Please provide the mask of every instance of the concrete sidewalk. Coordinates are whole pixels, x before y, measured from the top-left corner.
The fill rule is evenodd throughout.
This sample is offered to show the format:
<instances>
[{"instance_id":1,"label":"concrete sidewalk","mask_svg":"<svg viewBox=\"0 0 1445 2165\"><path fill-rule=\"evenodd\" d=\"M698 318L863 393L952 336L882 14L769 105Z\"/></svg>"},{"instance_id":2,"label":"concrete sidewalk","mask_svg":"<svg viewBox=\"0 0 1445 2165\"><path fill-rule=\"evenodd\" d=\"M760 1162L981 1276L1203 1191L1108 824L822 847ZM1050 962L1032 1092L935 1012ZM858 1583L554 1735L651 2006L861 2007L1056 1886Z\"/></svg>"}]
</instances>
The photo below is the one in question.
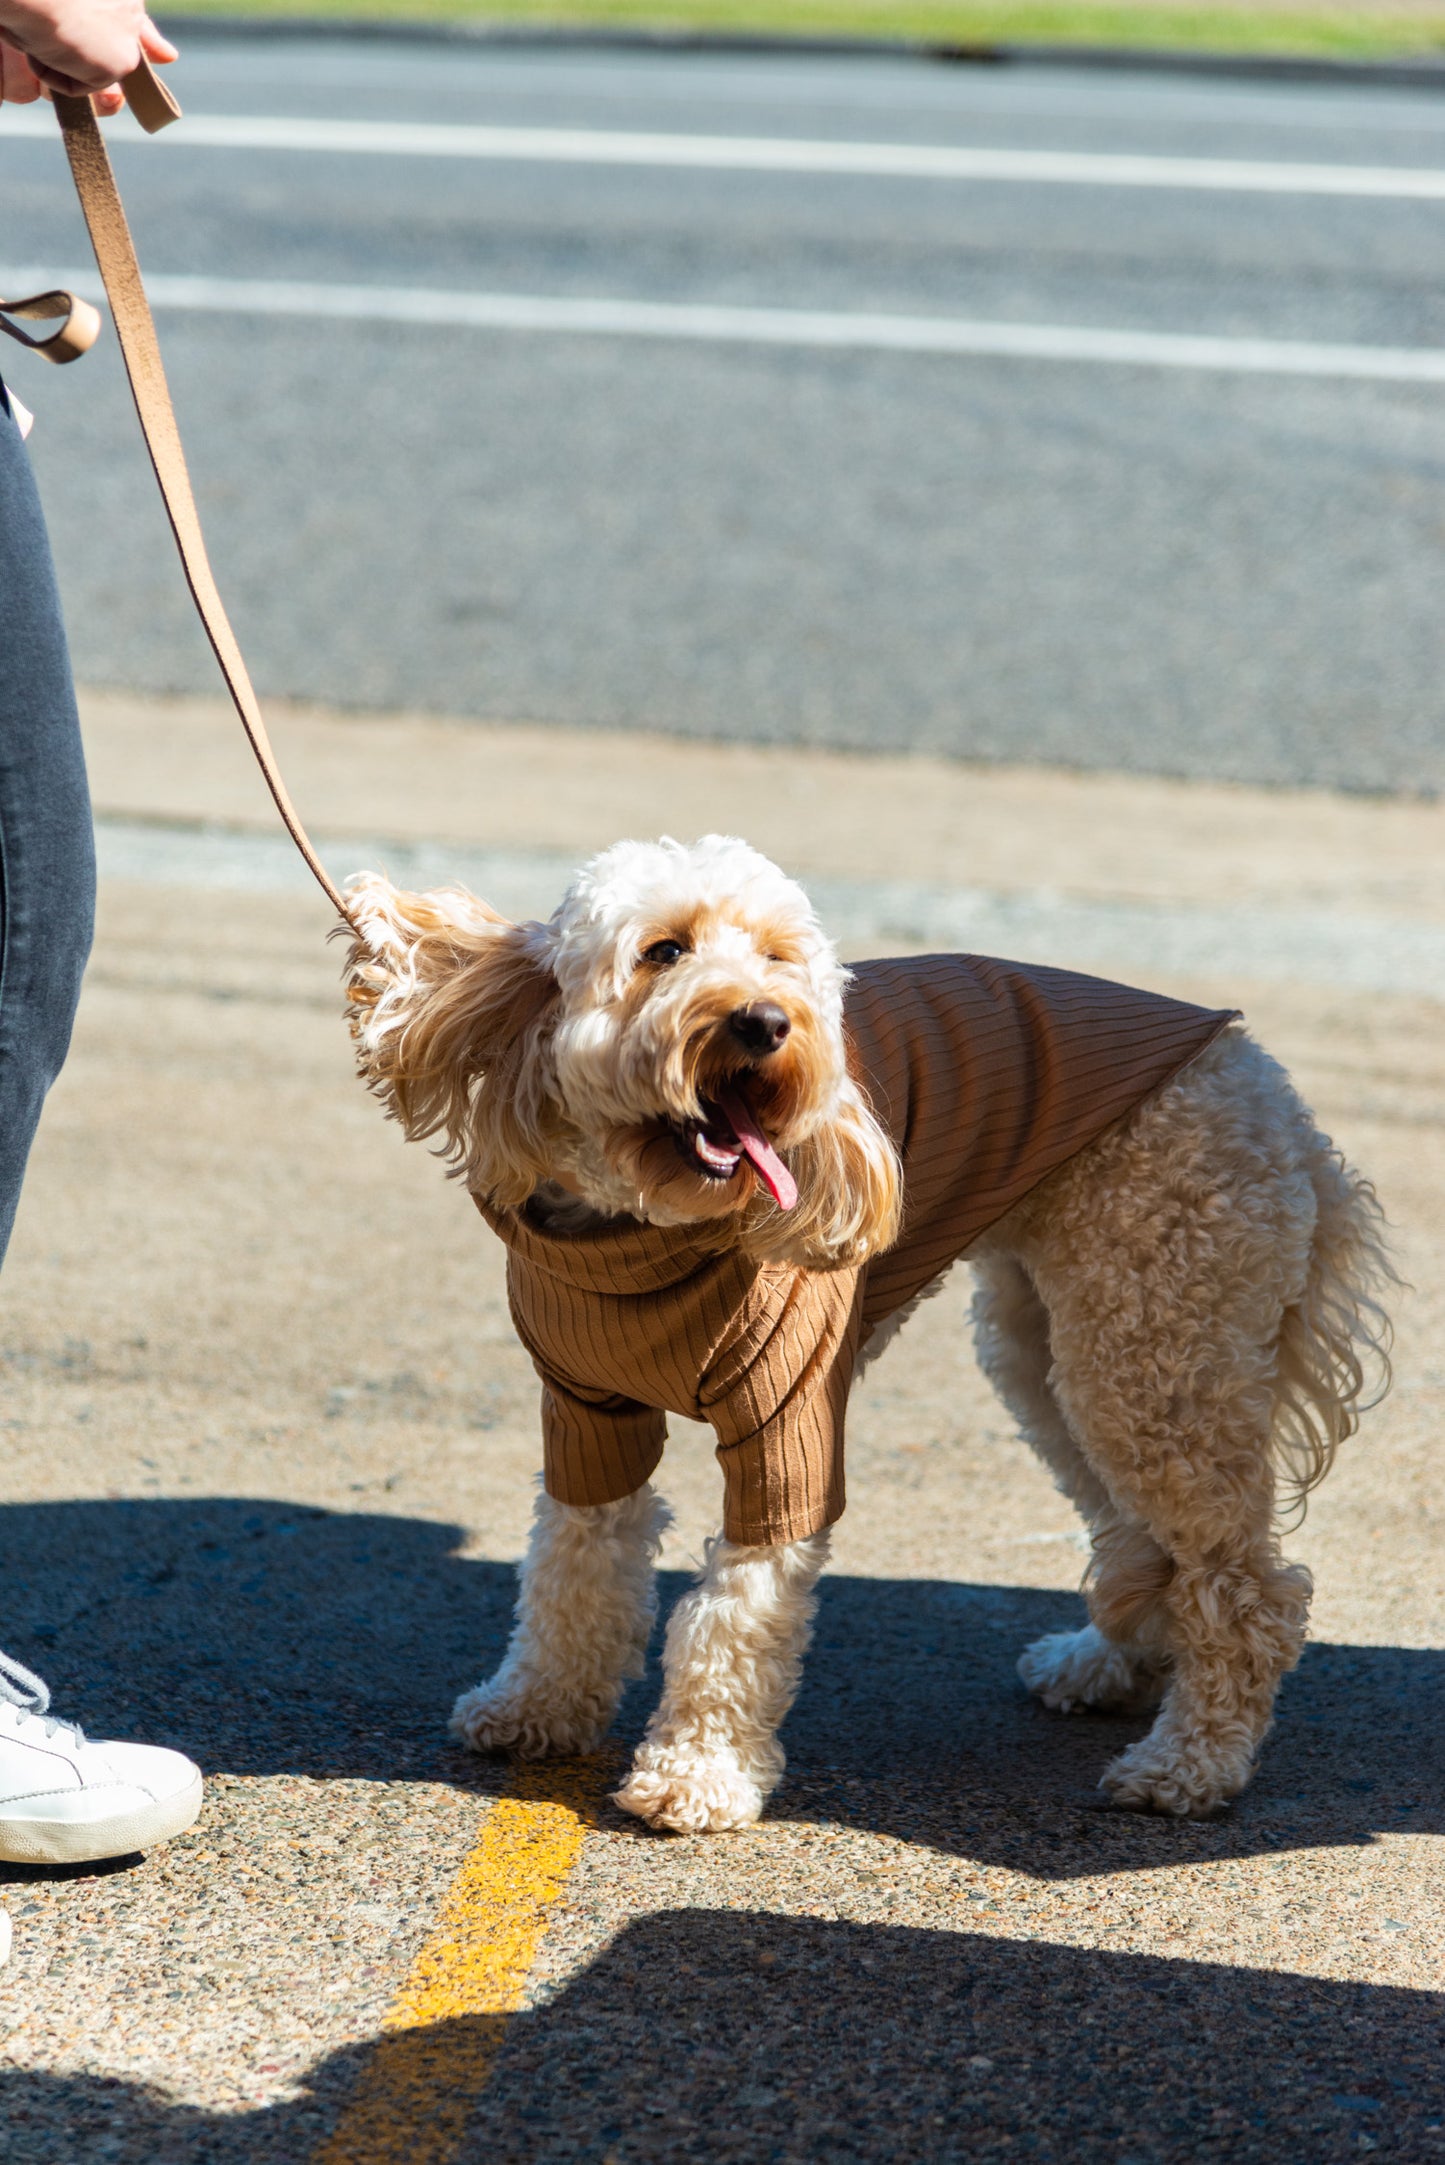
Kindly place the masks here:
<instances>
[{"instance_id":1,"label":"concrete sidewalk","mask_svg":"<svg viewBox=\"0 0 1445 2165\"><path fill-rule=\"evenodd\" d=\"M240 888L210 877L207 838L269 835L269 812L235 728L215 706L141 707L108 697L86 711L98 812L150 879L110 880L73 1058L49 1108L4 1288L7 1472L0 1522L0 1642L50 1675L64 1712L193 1750L212 1778L202 1826L164 1852L101 1874L3 1873L17 1949L0 1982L0 2084L8 2160L460 2159L1329 2158L1438 2155L1445 1583L1436 1436L1445 1390L1445 993L1299 981L1261 939L1217 974L1169 975L1137 937L1150 916L1244 908L1265 928L1314 910L1381 966L1405 933L1445 934L1439 808L437 723L286 713L276 732L293 791L319 834L508 854L538 875L626 832L738 827L811 879L1048 897L1053 927L1114 925L1113 971L1241 1006L1387 1200L1405 1269L1396 1393L1350 1448L1290 1547L1316 1571L1315 1643L1288 1688L1258 1786L1218 1824L1180 1827L1089 1810L1096 1774L1134 1724L1048 1717L1012 1681L1019 1646L1078 1612L1075 1527L972 1370L962 1274L858 1393L850 1443L850 1497L779 1796L759 1830L710 1843L653 1838L600 1802L607 1768L522 1776L450 1750L444 1712L501 1649L537 1459L534 1381L507 1323L498 1249L423 1151L405 1149L351 1079L323 902L259 876ZM679 1519L666 1564L681 1572L715 1517L718 1479L704 1438L685 1424L663 1470ZM406 2027L441 1945L471 1949L422 2027ZM556 1872L507 1840L508 1815L553 1830ZM626 1704L623 1743L645 1718L656 1674ZM177 843L200 869L176 885Z\"/></svg>"}]
</instances>

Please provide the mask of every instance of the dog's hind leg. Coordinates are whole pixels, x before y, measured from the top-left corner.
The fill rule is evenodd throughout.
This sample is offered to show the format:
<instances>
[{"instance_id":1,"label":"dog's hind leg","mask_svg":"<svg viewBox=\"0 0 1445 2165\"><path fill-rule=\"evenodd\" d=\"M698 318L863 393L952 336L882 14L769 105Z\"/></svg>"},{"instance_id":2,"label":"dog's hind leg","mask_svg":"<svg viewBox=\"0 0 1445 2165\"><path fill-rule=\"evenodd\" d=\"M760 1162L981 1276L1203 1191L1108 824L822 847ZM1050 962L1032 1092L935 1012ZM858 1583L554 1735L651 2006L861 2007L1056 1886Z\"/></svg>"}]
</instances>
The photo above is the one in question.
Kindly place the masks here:
<instances>
[{"instance_id":1,"label":"dog's hind leg","mask_svg":"<svg viewBox=\"0 0 1445 2165\"><path fill-rule=\"evenodd\" d=\"M1022 1681L1048 1706L1058 1711L1132 1710L1157 1704L1164 1688L1166 1661L1148 1604L1098 1600L1102 1583L1118 1593L1127 1557L1136 1583L1168 1581L1168 1562L1143 1527L1124 1520L1078 1444L1052 1389L1048 1315L1028 1273L1011 1254L996 1248L976 1257L973 1317L976 1348L981 1367L1060 1490L1078 1509L1093 1534L1093 1621L1077 1631L1052 1633L1028 1645L1017 1666Z\"/></svg>"},{"instance_id":2,"label":"dog's hind leg","mask_svg":"<svg viewBox=\"0 0 1445 2165\"><path fill-rule=\"evenodd\" d=\"M708 1543L704 1573L672 1613L666 1635L664 1692L616 1802L654 1827L689 1833L732 1829L755 1822L786 1764L777 1732L796 1694L816 1606L816 1582L827 1560L829 1538L825 1532L776 1547L743 1547L718 1536Z\"/></svg>"},{"instance_id":3,"label":"dog's hind leg","mask_svg":"<svg viewBox=\"0 0 1445 2165\"><path fill-rule=\"evenodd\" d=\"M1238 1310L1210 1327L1204 1302L1182 1305L1177 1318L1190 1343L1167 1345L1162 1302L1104 1316L1085 1295L1077 1333L1055 1331L1071 1342L1060 1358L1061 1386L1071 1413L1119 1503L1118 1523L1097 1540L1089 1593L1092 1615L1106 1637L1124 1636L1154 1647L1167 1687L1155 1728L1105 1770L1101 1785L1120 1804L1184 1815L1207 1813L1246 1787L1271 1719L1278 1684L1302 1650L1310 1591L1308 1572L1282 1561L1273 1524L1274 1480L1269 1450L1273 1396L1268 1383L1250 1385L1268 1356L1271 1318L1256 1286L1260 1329L1252 1350L1253 1322Z\"/></svg>"},{"instance_id":4,"label":"dog's hind leg","mask_svg":"<svg viewBox=\"0 0 1445 2165\"><path fill-rule=\"evenodd\" d=\"M1041 1190L1023 1254L1048 1310L1053 1386L1068 1422L1122 1519L1144 1528L1159 1556L1147 1570L1126 1549L1102 1555L1090 1599L1105 1633L1142 1612L1162 1632L1171 1662L1167 1692L1153 1730L1105 1769L1102 1786L1120 1804L1181 1815L1207 1813L1248 1784L1281 1681L1303 1649L1310 1577L1281 1558L1274 1521L1277 1483L1272 1448L1283 1382L1281 1352L1288 1315L1310 1286L1318 1212L1301 1138L1302 1116L1279 1071L1243 1039L1228 1040Z\"/></svg>"},{"instance_id":5,"label":"dog's hind leg","mask_svg":"<svg viewBox=\"0 0 1445 2165\"><path fill-rule=\"evenodd\" d=\"M647 1485L619 1502L578 1508L539 1494L528 1551L522 1562L514 1631L503 1661L494 1677L458 1698L451 1719L452 1734L478 1751L510 1749L525 1757L584 1752L597 1747L615 1716L627 1680L640 1677L656 1609L655 1560L670 1514L665 1501Z\"/></svg>"}]
</instances>

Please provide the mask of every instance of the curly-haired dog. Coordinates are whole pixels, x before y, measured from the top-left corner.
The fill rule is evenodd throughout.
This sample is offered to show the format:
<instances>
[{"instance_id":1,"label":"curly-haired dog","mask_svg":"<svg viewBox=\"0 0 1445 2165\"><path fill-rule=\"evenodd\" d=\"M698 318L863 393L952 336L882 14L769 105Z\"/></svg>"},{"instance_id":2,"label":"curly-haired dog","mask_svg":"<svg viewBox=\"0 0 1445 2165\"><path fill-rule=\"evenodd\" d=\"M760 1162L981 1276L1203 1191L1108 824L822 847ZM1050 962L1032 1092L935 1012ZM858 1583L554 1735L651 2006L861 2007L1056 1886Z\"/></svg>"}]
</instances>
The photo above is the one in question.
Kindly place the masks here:
<instances>
[{"instance_id":1,"label":"curly-haired dog","mask_svg":"<svg viewBox=\"0 0 1445 2165\"><path fill-rule=\"evenodd\" d=\"M1103 1787L1121 1805L1205 1813L1248 1783L1280 1680L1300 1654L1311 1585L1277 1547L1280 1489L1302 1497L1355 1426L1368 1358L1384 1359L1388 1328L1374 1291L1390 1279L1375 1196L1319 1132L1280 1068L1226 1015L1060 972L954 956L841 967L802 890L743 843L713 836L695 845L621 843L584 868L549 924L512 925L463 892L405 895L371 874L354 883L349 1003L362 1072L411 1137L436 1136L507 1250L512 1314L542 1377L545 1468L510 1647L496 1676L457 1701L453 1728L476 1749L575 1752L596 1746L641 1662L655 1610L654 1562L667 1508L650 1488L670 1411L712 1423L727 1484L725 1526L666 1631L664 1692L618 1801L651 1824L692 1832L752 1822L784 1767L777 1732L796 1690L831 1525L843 1509L842 1424L851 1377L959 1255L975 1266L977 1344L986 1372L1092 1533L1088 1626L1028 1647L1021 1675L1054 1708L1161 1706L1152 1730L1104 1771Z\"/></svg>"}]
</instances>

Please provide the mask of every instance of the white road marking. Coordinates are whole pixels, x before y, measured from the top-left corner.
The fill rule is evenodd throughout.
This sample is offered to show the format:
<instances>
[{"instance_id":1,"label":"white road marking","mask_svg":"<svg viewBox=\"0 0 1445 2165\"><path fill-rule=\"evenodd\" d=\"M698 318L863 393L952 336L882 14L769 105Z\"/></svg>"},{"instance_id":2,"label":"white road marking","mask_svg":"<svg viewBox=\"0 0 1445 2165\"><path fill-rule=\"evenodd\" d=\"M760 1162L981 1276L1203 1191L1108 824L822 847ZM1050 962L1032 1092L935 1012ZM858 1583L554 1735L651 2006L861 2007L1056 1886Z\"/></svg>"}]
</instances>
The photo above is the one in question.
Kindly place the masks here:
<instances>
[{"instance_id":1,"label":"white road marking","mask_svg":"<svg viewBox=\"0 0 1445 2165\"><path fill-rule=\"evenodd\" d=\"M1160 906L907 882L808 877L804 882L828 929L850 953L904 947L981 952L1084 969L1258 983L1289 983L1439 998L1445 995L1445 927L1417 920L1299 908ZM96 825L100 872L105 879L222 891L315 893L310 874L284 832L194 826L101 816ZM362 866L379 867L408 889L424 889L458 879L515 919L549 916L575 869L573 859L557 851L472 848L451 844L337 836L318 840L323 858L338 880Z\"/></svg>"},{"instance_id":2,"label":"white road marking","mask_svg":"<svg viewBox=\"0 0 1445 2165\"><path fill-rule=\"evenodd\" d=\"M373 322L469 329L962 357L1004 358L1258 375L1445 384L1445 350L884 314L497 293L153 274L145 282L154 307L163 310ZM0 266L0 290L25 291L63 286L102 302L105 295L93 270Z\"/></svg>"},{"instance_id":3,"label":"white road marking","mask_svg":"<svg viewBox=\"0 0 1445 2165\"><path fill-rule=\"evenodd\" d=\"M1064 185L1445 202L1445 169L868 142L423 122L191 114L182 126L155 139L166 149L205 148L306 152L854 177ZM0 135L52 135L55 122L46 110L5 108ZM140 141L131 123L114 128L115 142Z\"/></svg>"}]
</instances>

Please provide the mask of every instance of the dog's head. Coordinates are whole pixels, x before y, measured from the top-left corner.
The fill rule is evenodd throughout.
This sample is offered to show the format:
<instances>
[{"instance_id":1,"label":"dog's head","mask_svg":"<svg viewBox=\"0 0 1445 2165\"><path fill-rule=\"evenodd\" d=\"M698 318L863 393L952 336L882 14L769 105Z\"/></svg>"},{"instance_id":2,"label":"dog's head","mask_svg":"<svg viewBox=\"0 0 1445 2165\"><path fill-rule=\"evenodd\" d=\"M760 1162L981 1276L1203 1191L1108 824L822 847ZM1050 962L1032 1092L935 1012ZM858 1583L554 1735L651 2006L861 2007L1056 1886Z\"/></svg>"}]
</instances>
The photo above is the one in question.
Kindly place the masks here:
<instances>
[{"instance_id":1,"label":"dog's head","mask_svg":"<svg viewBox=\"0 0 1445 2165\"><path fill-rule=\"evenodd\" d=\"M722 1220L761 1255L823 1265L855 1261L889 1244L897 1232L900 1186L896 1155L848 1072L842 1022L845 973L801 889L744 842L713 836L687 848L671 841L617 844L582 869L549 924L510 925L461 892L406 896L375 875L361 875L350 891L360 935L351 952L349 997L362 1070L412 1136L438 1133L467 1184L500 1205L517 1205L548 1179L572 1188L597 1210L667 1225Z\"/></svg>"}]
</instances>

